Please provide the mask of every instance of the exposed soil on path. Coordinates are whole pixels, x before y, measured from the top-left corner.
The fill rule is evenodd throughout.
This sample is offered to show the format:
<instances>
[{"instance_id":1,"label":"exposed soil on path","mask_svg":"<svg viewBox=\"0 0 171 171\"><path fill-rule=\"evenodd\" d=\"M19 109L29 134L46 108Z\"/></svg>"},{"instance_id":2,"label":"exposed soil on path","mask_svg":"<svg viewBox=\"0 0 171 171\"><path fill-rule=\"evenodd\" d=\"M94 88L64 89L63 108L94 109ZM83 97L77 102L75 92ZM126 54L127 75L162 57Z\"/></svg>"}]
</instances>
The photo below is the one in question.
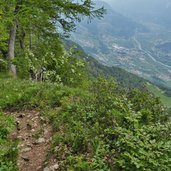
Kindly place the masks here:
<instances>
[{"instance_id":1,"label":"exposed soil on path","mask_svg":"<svg viewBox=\"0 0 171 171\"><path fill-rule=\"evenodd\" d=\"M45 122L43 118L41 117L39 112L33 110L31 111L25 111L13 113L10 113L16 117L17 127L15 131L11 134L11 138L15 139L19 139L19 143L18 148L19 149L18 154L18 166L20 171L43 171L44 167L44 165L48 151L50 147L52 134L52 128L49 124Z\"/></svg>"}]
</instances>

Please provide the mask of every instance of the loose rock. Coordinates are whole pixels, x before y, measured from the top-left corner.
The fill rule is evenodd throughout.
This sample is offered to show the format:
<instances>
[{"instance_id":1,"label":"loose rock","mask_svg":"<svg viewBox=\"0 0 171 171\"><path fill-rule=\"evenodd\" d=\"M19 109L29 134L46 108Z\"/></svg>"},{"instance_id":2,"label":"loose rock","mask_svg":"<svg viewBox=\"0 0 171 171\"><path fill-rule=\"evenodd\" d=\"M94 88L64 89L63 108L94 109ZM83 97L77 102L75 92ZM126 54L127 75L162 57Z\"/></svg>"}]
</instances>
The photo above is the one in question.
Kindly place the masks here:
<instances>
[{"instance_id":1,"label":"loose rock","mask_svg":"<svg viewBox=\"0 0 171 171\"><path fill-rule=\"evenodd\" d=\"M22 158L23 160L28 162L30 160L29 157L25 156L22 156Z\"/></svg>"},{"instance_id":2,"label":"loose rock","mask_svg":"<svg viewBox=\"0 0 171 171\"><path fill-rule=\"evenodd\" d=\"M33 148L30 147L29 147L22 149L21 152L28 152Z\"/></svg>"},{"instance_id":3,"label":"loose rock","mask_svg":"<svg viewBox=\"0 0 171 171\"><path fill-rule=\"evenodd\" d=\"M49 168L53 171L57 170L59 167L59 165L57 164L54 165Z\"/></svg>"},{"instance_id":4,"label":"loose rock","mask_svg":"<svg viewBox=\"0 0 171 171\"><path fill-rule=\"evenodd\" d=\"M44 171L53 171L49 168L47 167L42 170Z\"/></svg>"},{"instance_id":5,"label":"loose rock","mask_svg":"<svg viewBox=\"0 0 171 171\"><path fill-rule=\"evenodd\" d=\"M45 139L43 138L39 138L36 142L38 144L46 142L45 141Z\"/></svg>"}]
</instances>

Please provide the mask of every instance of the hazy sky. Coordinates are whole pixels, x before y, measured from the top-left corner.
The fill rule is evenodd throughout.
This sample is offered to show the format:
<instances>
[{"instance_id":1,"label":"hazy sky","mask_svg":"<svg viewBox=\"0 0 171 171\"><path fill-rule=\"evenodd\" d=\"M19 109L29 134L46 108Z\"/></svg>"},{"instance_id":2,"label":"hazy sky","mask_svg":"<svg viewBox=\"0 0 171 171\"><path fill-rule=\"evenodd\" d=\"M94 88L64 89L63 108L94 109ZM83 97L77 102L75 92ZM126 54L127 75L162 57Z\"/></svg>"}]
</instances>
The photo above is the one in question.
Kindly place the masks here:
<instances>
[{"instance_id":1,"label":"hazy sky","mask_svg":"<svg viewBox=\"0 0 171 171\"><path fill-rule=\"evenodd\" d=\"M140 17L142 16L147 18L150 17L155 18L155 16L159 16L167 11L167 14L170 15L171 15L171 0L101 0L108 3L109 3L115 11L116 11L123 14L124 15L130 17Z\"/></svg>"},{"instance_id":2,"label":"hazy sky","mask_svg":"<svg viewBox=\"0 0 171 171\"><path fill-rule=\"evenodd\" d=\"M130 9L131 8L132 10L136 8L135 7L139 9L149 8L150 10L150 8L154 9L158 9L159 7L166 8L171 5L171 0L102 0L111 4L112 4L113 8L118 9L116 8L123 9L121 8L126 8L126 7Z\"/></svg>"}]
</instances>

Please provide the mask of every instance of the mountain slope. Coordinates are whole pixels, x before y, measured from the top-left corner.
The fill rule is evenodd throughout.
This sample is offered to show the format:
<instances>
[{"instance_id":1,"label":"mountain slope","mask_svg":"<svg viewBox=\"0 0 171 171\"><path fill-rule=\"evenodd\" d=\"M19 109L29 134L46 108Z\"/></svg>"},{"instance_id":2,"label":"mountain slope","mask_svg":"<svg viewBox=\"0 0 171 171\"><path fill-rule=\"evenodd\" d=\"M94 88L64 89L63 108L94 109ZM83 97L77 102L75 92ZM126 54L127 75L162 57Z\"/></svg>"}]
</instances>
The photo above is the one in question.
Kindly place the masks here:
<instances>
[{"instance_id":1,"label":"mountain slope","mask_svg":"<svg viewBox=\"0 0 171 171\"><path fill-rule=\"evenodd\" d=\"M121 68L113 66L111 67L107 66L102 64L92 57L86 54L82 47L80 46L76 43L70 40L63 40L65 46L67 50L74 47L76 52L76 54L75 54L77 58L86 60L87 63L88 61L88 71L91 77L95 78L99 76L100 75L102 75L106 77L111 77L115 79L120 85L126 88L138 88L142 89L146 88L147 89L151 92L157 97L160 97L162 102L166 105L166 106L171 107L170 105L171 93L171 89L158 82L155 84L152 83L147 80L129 72ZM154 91L157 90L159 91Z\"/></svg>"},{"instance_id":2,"label":"mountain slope","mask_svg":"<svg viewBox=\"0 0 171 171\"><path fill-rule=\"evenodd\" d=\"M86 60L87 63L88 61L88 70L90 74L91 77L97 77L100 75L102 75L108 77L112 77L116 80L123 86L129 88L129 87L134 88L143 88L147 81L144 79L135 75L135 74L130 73L125 70L118 67L113 67L115 66L110 67L102 64L92 57L86 54L82 47L80 46L76 43L70 40L63 40L65 45L66 49L72 48L73 46L78 53L76 55L78 58Z\"/></svg>"}]
</instances>

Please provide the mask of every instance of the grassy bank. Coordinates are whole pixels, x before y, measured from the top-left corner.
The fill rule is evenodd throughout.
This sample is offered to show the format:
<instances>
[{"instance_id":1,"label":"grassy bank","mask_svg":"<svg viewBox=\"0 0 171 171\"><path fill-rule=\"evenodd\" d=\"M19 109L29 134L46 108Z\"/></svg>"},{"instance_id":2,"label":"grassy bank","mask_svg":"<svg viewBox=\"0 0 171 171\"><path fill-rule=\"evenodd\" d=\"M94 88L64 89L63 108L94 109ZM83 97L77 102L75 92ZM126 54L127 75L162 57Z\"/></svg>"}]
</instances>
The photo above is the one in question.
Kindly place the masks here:
<instances>
[{"instance_id":1,"label":"grassy bank","mask_svg":"<svg viewBox=\"0 0 171 171\"><path fill-rule=\"evenodd\" d=\"M171 108L171 97L166 96L162 90L155 86L151 84L147 84L148 89L153 93L155 93L153 94L157 97L161 97L160 98L162 102L166 107Z\"/></svg>"}]
</instances>

